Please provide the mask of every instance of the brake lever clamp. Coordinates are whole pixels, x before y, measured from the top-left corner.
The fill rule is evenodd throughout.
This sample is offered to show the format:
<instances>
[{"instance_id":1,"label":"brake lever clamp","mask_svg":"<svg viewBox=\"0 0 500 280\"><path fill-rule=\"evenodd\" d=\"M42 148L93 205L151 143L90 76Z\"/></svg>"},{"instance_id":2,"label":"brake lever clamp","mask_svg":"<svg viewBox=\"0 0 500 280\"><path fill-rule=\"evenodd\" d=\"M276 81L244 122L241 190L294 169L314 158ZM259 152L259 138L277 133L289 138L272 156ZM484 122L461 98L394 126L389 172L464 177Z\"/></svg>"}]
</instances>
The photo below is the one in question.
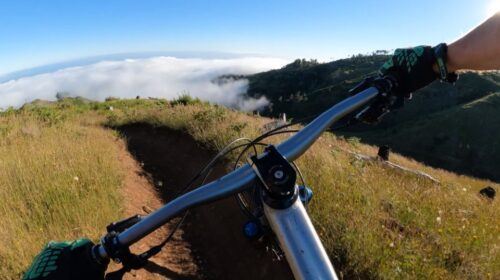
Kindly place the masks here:
<instances>
[{"instance_id":1,"label":"brake lever clamp","mask_svg":"<svg viewBox=\"0 0 500 280\"><path fill-rule=\"evenodd\" d=\"M365 123L372 124L379 123L383 116L391 111L403 107L405 99L411 99L411 94L407 96L399 96L393 93L393 89L397 87L397 79L391 76L377 77L379 76L373 76L365 79L349 91L350 95L354 95L368 88L373 87L377 88L379 95L366 107L356 114L355 119L359 120Z\"/></svg>"},{"instance_id":2,"label":"brake lever clamp","mask_svg":"<svg viewBox=\"0 0 500 280\"><path fill-rule=\"evenodd\" d=\"M126 259L128 259L131 254L128 247L124 246L121 246L118 242L117 238L119 234L128 228L141 221L142 217L141 215L135 215L128 218L123 219L116 222L110 223L106 228L108 233L102 237L101 241L99 246L103 247L109 257L118 263L122 262ZM98 256L98 252L95 252L94 256ZM93 250L97 250L97 245Z\"/></svg>"}]
</instances>

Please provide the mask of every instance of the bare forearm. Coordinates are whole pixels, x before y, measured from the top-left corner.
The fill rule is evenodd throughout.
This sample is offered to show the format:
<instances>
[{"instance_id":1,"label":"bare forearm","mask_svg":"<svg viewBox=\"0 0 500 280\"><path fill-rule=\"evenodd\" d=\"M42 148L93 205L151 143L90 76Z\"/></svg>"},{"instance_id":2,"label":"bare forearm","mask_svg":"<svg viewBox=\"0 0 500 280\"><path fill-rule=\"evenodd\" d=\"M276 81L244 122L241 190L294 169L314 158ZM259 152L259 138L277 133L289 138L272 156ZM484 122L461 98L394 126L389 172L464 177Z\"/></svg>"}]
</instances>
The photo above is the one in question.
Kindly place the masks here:
<instances>
[{"instance_id":1,"label":"bare forearm","mask_svg":"<svg viewBox=\"0 0 500 280\"><path fill-rule=\"evenodd\" d=\"M493 70L500 69L500 11L460 39L449 45L448 50L447 66L449 71L462 70L460 69L477 70Z\"/></svg>"}]
</instances>

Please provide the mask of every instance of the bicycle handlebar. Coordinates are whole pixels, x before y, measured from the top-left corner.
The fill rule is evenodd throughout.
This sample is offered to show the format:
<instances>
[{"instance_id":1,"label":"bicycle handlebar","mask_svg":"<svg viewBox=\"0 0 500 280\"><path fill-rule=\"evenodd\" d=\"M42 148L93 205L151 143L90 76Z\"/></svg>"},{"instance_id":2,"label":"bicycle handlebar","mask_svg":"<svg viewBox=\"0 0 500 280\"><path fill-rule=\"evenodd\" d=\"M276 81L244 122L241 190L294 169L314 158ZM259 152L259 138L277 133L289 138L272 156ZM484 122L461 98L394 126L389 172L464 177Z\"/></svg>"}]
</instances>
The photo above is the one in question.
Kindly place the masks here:
<instances>
[{"instance_id":1,"label":"bicycle handlebar","mask_svg":"<svg viewBox=\"0 0 500 280\"><path fill-rule=\"evenodd\" d=\"M199 205L215 201L243 191L247 188L252 186L256 177L252 168L247 164L238 169L220 178L183 195L173 200L154 212L150 214L134 225L119 234L116 238L117 244L121 246L129 246L136 242L167 222L172 218L186 210ZM287 140L277 146L278 151L289 161L293 161L302 155L328 127L343 117L367 104L379 94L379 90L375 87L370 87L338 103L323 113L294 135ZM100 258L107 259L108 255L104 247L100 246L97 251Z\"/></svg>"}]
</instances>

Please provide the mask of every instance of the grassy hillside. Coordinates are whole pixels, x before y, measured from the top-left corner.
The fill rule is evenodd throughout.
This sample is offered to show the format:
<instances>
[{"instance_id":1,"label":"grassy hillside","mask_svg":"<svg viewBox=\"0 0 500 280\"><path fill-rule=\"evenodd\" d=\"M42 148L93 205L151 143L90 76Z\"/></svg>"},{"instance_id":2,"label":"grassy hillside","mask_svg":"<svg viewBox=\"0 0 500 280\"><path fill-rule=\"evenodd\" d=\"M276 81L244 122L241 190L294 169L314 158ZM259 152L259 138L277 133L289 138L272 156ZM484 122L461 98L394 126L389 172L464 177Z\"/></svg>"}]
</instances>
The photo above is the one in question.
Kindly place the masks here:
<instances>
[{"instance_id":1,"label":"grassy hillside","mask_svg":"<svg viewBox=\"0 0 500 280\"><path fill-rule=\"evenodd\" d=\"M0 232L0 273L4 279L17 278L43 243L50 239L65 239L85 235L95 238L101 234L106 223L120 216L120 186L124 171L116 155L116 135L110 127L134 123L143 123L185 131L207 149L217 150L236 137L255 137L264 123L268 120L187 99L177 102L158 100L114 100L103 103L88 102L80 99L68 99L55 103L40 103L4 113L0 117L0 149L2 156L0 163L0 199L4 202L0 208L2 228ZM498 200L488 201L477 194L485 185L499 186L487 181L462 176L426 166L398 155L393 156L394 162L407 167L424 171L438 179L440 184L410 173L392 169L378 162L359 159L353 152L375 156L376 149L357 141L327 133L297 162L315 193L310 209L313 221L330 256L342 274L367 279L399 279L403 278L442 279L498 279L500 275L500 241L497 234L500 230L500 222L497 217L500 207ZM279 142L281 138L277 137L270 142Z\"/></svg>"},{"instance_id":2,"label":"grassy hillside","mask_svg":"<svg viewBox=\"0 0 500 280\"><path fill-rule=\"evenodd\" d=\"M338 60L330 63L318 63L314 61L298 60L280 69L256 74L248 77L250 84L248 95L256 97L265 96L271 101L271 105L264 111L264 115L271 115L275 116L284 112L294 117L299 118L312 115L323 111L347 96L347 91L362 80L366 75L375 73L378 66L382 64L388 57L384 55L377 55L369 57L360 56L355 58Z\"/></svg>"},{"instance_id":3,"label":"grassy hillside","mask_svg":"<svg viewBox=\"0 0 500 280\"><path fill-rule=\"evenodd\" d=\"M116 153L115 138L111 132L91 123L96 119L90 113L81 118L73 117L54 108L48 109L38 108L31 111L11 111L0 115L0 279L20 279L20 274L25 268L44 243L52 239L61 240L73 239L82 236L99 237L108 222L121 216L121 211L119 187L123 175Z\"/></svg>"},{"instance_id":4,"label":"grassy hillside","mask_svg":"<svg viewBox=\"0 0 500 280\"><path fill-rule=\"evenodd\" d=\"M491 101L489 96L495 93L500 93L500 73L463 73L455 86L437 82L415 93L412 99L401 109L386 116L380 124L374 126L358 125L340 132L347 135L359 137L365 142L373 144L388 144L396 151L441 168L500 181L500 160L500 152L494 146L500 139L498 124L499 106L491 106L482 111L485 98ZM257 74L249 77L250 82L249 95L254 96L266 95L272 103L262 114L276 116L283 111L293 118L301 118L319 113L347 96L348 90L365 77L376 72L378 68L388 57L383 55L355 57L322 64L299 60L281 69ZM454 124L468 123L452 128Z\"/></svg>"},{"instance_id":5,"label":"grassy hillside","mask_svg":"<svg viewBox=\"0 0 500 280\"><path fill-rule=\"evenodd\" d=\"M431 114L423 118L400 123L384 130L374 130L360 134L370 139L375 143L383 144L390 143L392 148L412 156L418 160L424 161L430 164L454 170L464 170L468 173L478 176L500 180L500 133L500 117L500 92L496 92L460 106L456 106L446 110ZM408 137L410 135L415 137Z\"/></svg>"}]
</instances>

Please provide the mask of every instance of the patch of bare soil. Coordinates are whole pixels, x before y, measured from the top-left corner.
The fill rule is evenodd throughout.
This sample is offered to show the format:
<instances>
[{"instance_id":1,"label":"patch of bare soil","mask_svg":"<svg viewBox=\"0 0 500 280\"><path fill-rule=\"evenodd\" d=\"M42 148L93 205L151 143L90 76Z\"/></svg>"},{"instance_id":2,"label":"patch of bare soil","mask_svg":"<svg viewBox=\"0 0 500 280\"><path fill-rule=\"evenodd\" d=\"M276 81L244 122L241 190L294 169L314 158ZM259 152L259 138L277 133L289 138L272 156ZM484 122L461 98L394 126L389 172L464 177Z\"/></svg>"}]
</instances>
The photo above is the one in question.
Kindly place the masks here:
<instances>
[{"instance_id":1,"label":"patch of bare soil","mask_svg":"<svg viewBox=\"0 0 500 280\"><path fill-rule=\"evenodd\" d=\"M227 198L215 203L198 207L192 210L181 228L160 254L154 257L146 268L127 275L126 279L294 279L285 260L277 261L270 252L266 252L264 244L248 240L243 236L242 228L247 219L240 211L234 198ZM189 181L215 154L201 147L187 134L164 128L157 128L144 124L135 124L116 128L124 135L126 142L122 156L122 161L129 171L125 180L124 196L127 215L144 214L144 208L156 209L173 198ZM161 242L173 226L173 220L134 246L133 252L141 252ZM225 167L221 163L210 175L208 182L225 174Z\"/></svg>"},{"instance_id":2,"label":"patch of bare soil","mask_svg":"<svg viewBox=\"0 0 500 280\"><path fill-rule=\"evenodd\" d=\"M196 264L189 245L182 237L183 229L179 229L168 244L159 254L153 257L145 268L140 270L134 270L126 274L123 279L200 279L198 266ZM125 217L131 216L136 214L145 215L152 210L160 207L164 204L159 191L154 184L154 178L148 173L143 170L140 163L128 152L126 142L120 140L119 144L121 149L119 156L122 163L126 171L122 193L124 201L124 211ZM154 232L136 244L131 248L132 252L137 253L143 252L163 241L175 224L176 220L173 221ZM108 271L114 271L120 268L120 266L112 262Z\"/></svg>"}]
</instances>

